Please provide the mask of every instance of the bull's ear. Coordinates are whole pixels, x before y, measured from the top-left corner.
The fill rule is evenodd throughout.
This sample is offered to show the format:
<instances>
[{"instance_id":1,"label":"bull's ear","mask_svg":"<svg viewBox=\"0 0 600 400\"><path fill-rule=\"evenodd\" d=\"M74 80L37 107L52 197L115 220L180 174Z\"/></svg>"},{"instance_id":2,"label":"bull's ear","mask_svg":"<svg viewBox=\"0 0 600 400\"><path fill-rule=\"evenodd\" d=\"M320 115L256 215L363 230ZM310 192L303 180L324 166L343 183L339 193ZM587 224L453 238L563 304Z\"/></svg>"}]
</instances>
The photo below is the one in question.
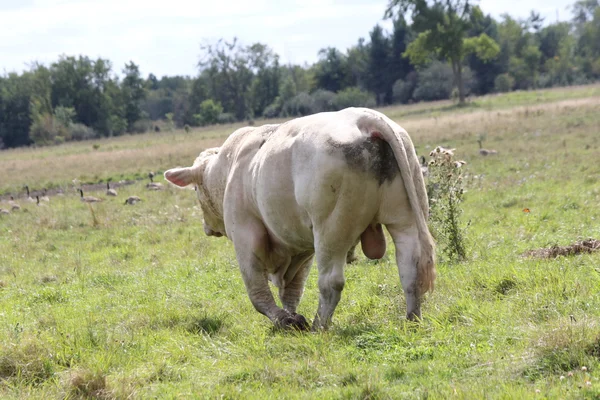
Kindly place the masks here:
<instances>
[{"instance_id":1,"label":"bull's ear","mask_svg":"<svg viewBox=\"0 0 600 400\"><path fill-rule=\"evenodd\" d=\"M195 181L197 177L196 170L192 167L187 167L185 168L175 168L165 171L164 176L166 180L180 187L185 187L193 183L200 183Z\"/></svg>"}]
</instances>

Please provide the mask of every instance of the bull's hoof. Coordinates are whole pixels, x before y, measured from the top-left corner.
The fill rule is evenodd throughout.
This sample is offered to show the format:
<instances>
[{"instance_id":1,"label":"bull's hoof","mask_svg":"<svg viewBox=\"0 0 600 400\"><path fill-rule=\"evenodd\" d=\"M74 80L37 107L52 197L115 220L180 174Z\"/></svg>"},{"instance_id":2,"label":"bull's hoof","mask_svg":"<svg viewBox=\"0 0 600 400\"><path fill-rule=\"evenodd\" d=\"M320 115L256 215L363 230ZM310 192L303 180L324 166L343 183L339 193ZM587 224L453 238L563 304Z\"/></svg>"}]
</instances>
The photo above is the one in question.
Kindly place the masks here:
<instances>
[{"instance_id":1,"label":"bull's hoof","mask_svg":"<svg viewBox=\"0 0 600 400\"><path fill-rule=\"evenodd\" d=\"M288 330L308 331L310 328L309 324L305 318L305 317L300 314L294 313L280 319L277 324L280 328Z\"/></svg>"}]
</instances>

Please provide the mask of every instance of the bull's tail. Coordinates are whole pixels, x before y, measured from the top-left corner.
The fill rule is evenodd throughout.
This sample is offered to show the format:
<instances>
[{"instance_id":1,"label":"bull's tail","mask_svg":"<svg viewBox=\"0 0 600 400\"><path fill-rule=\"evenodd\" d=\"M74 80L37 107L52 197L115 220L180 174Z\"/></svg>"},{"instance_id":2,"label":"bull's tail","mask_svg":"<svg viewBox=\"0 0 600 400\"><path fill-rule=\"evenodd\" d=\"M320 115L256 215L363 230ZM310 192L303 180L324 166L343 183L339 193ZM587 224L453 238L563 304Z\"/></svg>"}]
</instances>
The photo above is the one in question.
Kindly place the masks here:
<instances>
[{"instance_id":1,"label":"bull's tail","mask_svg":"<svg viewBox=\"0 0 600 400\"><path fill-rule=\"evenodd\" d=\"M416 262L418 279L419 293L423 294L434 289L434 283L436 275L435 264L435 245L427 225L427 220L429 213L428 199L424 181L413 144L407 133L402 129L397 133L388 122L387 117L369 110L365 110L364 117L359 118L358 123L359 128L373 136L379 136L389 144L392 149L403 179L408 198L416 220L420 247L420 252L417 256Z\"/></svg>"}]
</instances>

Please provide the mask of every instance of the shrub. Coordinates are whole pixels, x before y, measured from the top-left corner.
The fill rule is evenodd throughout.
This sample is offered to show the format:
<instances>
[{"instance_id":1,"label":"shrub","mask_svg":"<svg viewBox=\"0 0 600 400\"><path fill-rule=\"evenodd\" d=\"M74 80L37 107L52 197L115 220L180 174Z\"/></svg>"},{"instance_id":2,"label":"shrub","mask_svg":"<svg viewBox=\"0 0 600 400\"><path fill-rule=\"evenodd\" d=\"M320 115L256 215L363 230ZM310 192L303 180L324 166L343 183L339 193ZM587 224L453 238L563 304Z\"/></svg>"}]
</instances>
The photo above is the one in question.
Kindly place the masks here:
<instances>
[{"instance_id":1,"label":"shrub","mask_svg":"<svg viewBox=\"0 0 600 400\"><path fill-rule=\"evenodd\" d=\"M54 111L54 118L64 126L69 126L72 122L76 115L75 109L71 107L67 107L57 106Z\"/></svg>"},{"instance_id":2,"label":"shrub","mask_svg":"<svg viewBox=\"0 0 600 400\"><path fill-rule=\"evenodd\" d=\"M95 138L99 136L96 133L92 128L80 123L72 123L69 127L69 131L71 140L85 140Z\"/></svg>"},{"instance_id":3,"label":"shrub","mask_svg":"<svg viewBox=\"0 0 600 400\"><path fill-rule=\"evenodd\" d=\"M461 205L464 193L464 186L462 174L464 162L455 160L452 152L445 151L438 147L429 154L433 159L429 162L427 186L430 208L429 219L433 234L441 248L443 254L451 261L458 261L465 260L467 256L465 237L466 226L461 220L462 210Z\"/></svg>"},{"instance_id":4,"label":"shrub","mask_svg":"<svg viewBox=\"0 0 600 400\"><path fill-rule=\"evenodd\" d=\"M281 111L281 106L277 103L279 102L275 101L264 109L263 113L263 117L266 118L274 118L278 117Z\"/></svg>"},{"instance_id":5,"label":"shrub","mask_svg":"<svg viewBox=\"0 0 600 400\"><path fill-rule=\"evenodd\" d=\"M218 117L218 123L221 124L229 124L237 122L235 116L231 113L221 113Z\"/></svg>"},{"instance_id":6,"label":"shrub","mask_svg":"<svg viewBox=\"0 0 600 400\"><path fill-rule=\"evenodd\" d=\"M367 107L371 108L376 106L376 102L372 94L367 92L363 91L356 87L352 87L342 90L336 94L334 101L335 108L339 110L349 107Z\"/></svg>"},{"instance_id":7,"label":"shrub","mask_svg":"<svg viewBox=\"0 0 600 400\"><path fill-rule=\"evenodd\" d=\"M333 111L337 110L335 103L336 93L323 89L319 89L312 93L311 96L313 100L314 106L314 112Z\"/></svg>"},{"instance_id":8,"label":"shrub","mask_svg":"<svg viewBox=\"0 0 600 400\"><path fill-rule=\"evenodd\" d=\"M142 119L135 121L132 126L132 132L135 133L145 133L151 130L152 126L152 122L148 119Z\"/></svg>"},{"instance_id":9,"label":"shrub","mask_svg":"<svg viewBox=\"0 0 600 400\"><path fill-rule=\"evenodd\" d=\"M504 73L497 76L494 81L494 87L496 92L508 92L512 90L514 86L515 82L513 77L509 74L508 73Z\"/></svg>"},{"instance_id":10,"label":"shrub","mask_svg":"<svg viewBox=\"0 0 600 400\"><path fill-rule=\"evenodd\" d=\"M414 92L414 99L418 101L429 101L446 99L450 98L453 86L453 81L454 79L452 70L449 65L436 61L419 73L418 82L417 86Z\"/></svg>"},{"instance_id":11,"label":"shrub","mask_svg":"<svg viewBox=\"0 0 600 400\"><path fill-rule=\"evenodd\" d=\"M203 126L215 124L219 122L219 116L223 113L223 108L220 103L215 101L211 99L207 99L200 104L200 108L199 113L194 115L195 122L199 125Z\"/></svg>"},{"instance_id":12,"label":"shrub","mask_svg":"<svg viewBox=\"0 0 600 400\"><path fill-rule=\"evenodd\" d=\"M36 145L49 145L54 143L57 136L65 138L69 136L69 130L52 115L48 113L44 113L36 117L30 128L30 136Z\"/></svg>"},{"instance_id":13,"label":"shrub","mask_svg":"<svg viewBox=\"0 0 600 400\"><path fill-rule=\"evenodd\" d=\"M123 118L116 115L111 115L108 122L109 128L109 132L110 136L116 135L115 136L121 135L126 131L127 127L127 121Z\"/></svg>"},{"instance_id":14,"label":"shrub","mask_svg":"<svg viewBox=\"0 0 600 400\"><path fill-rule=\"evenodd\" d=\"M395 82L392 89L394 103L399 103L406 104L412 99L414 91L417 85L418 80L418 76L416 72L412 71L407 75L405 80L400 79Z\"/></svg>"},{"instance_id":15,"label":"shrub","mask_svg":"<svg viewBox=\"0 0 600 400\"><path fill-rule=\"evenodd\" d=\"M314 100L307 92L302 92L286 102L283 107L282 112L282 116L289 116L293 117L298 116L303 116L313 114L315 111L315 105Z\"/></svg>"}]
</instances>

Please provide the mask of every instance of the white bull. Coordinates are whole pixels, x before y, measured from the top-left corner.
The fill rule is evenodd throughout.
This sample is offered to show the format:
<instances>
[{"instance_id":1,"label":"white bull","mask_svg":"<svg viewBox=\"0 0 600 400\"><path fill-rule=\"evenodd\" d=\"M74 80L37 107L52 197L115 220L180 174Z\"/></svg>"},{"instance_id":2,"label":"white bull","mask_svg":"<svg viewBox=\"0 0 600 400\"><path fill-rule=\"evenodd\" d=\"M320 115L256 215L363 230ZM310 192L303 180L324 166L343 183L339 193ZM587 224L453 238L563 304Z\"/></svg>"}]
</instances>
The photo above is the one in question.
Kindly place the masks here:
<instances>
[{"instance_id":1,"label":"white bull","mask_svg":"<svg viewBox=\"0 0 600 400\"><path fill-rule=\"evenodd\" d=\"M365 108L351 108L336 112L322 113L292 120L282 124L241 128L231 134L221 147L203 151L191 167L170 169L163 174L167 180L181 187L195 185L204 216L204 230L207 235L225 236L232 240L248 295L256 310L265 315L277 326L307 329L308 323L304 317L296 312L315 254L318 268L319 304L312 329L326 328L330 323L345 283L344 268L348 251L360 237L364 255L373 259L384 257L386 246L382 225L386 227L394 242L399 273L406 299L408 319L418 319L421 315L420 306L422 295L433 288L435 278L434 243L427 226L428 200L419 161L410 138L404 129L381 113ZM283 308L278 307L268 284L268 278L277 287Z\"/></svg>"}]
</instances>

